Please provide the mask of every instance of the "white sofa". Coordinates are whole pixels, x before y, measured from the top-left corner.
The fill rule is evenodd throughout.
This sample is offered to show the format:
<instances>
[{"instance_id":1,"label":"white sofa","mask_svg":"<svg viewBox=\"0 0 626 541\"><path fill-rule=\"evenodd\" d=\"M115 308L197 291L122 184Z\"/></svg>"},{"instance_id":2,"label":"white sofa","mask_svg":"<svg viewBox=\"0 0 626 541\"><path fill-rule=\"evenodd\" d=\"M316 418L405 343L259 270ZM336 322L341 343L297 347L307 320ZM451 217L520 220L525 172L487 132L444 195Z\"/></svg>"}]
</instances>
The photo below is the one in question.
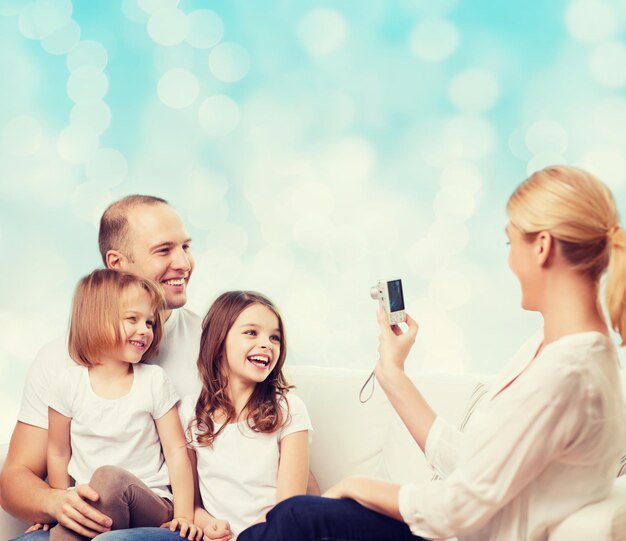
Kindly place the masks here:
<instances>
[{"instance_id":1,"label":"white sofa","mask_svg":"<svg viewBox=\"0 0 626 541\"><path fill-rule=\"evenodd\" d=\"M400 483L410 481L420 482L429 480L433 475L419 450L377 385L371 400L364 404L359 401L360 388L369 374L365 371L307 366L296 366L290 368L290 379L298 387L295 391L307 404L314 428L311 456L311 467L323 490L349 474L370 474ZM549 537L550 541L626 541L626 475L616 482L612 495L606 500L583 508L555 527ZM473 391L481 378L476 375L418 374L414 380L436 411L452 422L461 423ZM24 530L25 524L0 511L0 541L9 539ZM0 463L4 460L6 449L0 446Z\"/></svg>"}]
</instances>

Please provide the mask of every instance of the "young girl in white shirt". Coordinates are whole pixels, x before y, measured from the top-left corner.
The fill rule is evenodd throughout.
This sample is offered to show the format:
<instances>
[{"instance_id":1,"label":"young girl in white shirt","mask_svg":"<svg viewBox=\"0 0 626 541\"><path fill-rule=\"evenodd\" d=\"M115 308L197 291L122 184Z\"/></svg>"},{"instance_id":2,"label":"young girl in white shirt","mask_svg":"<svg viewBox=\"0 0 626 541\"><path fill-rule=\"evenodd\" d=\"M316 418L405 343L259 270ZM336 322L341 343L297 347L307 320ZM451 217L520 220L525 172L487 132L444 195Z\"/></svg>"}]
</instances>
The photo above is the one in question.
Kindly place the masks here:
<instances>
[{"instance_id":1,"label":"young girl in white shirt","mask_svg":"<svg viewBox=\"0 0 626 541\"><path fill-rule=\"evenodd\" d=\"M379 311L380 345L375 374L388 398L442 480L421 484L399 485L371 478L351 477L331 488L323 498L299 497L279 504L268 516L266 523L251 527L239 537L239 541L315 541L323 539L373 541L457 538L461 541L547 541L550 529L576 510L609 495L623 448L625 424L617 355L598 301L599 280L607 269L606 302L611 325L626 346L626 233L619 225L614 199L607 187L586 171L563 166L547 168L534 174L517 188L507 204L509 222L505 230L510 243L509 264L521 286L523 309L541 312L544 320L543 331L528 341L496 380L462 432L436 415L404 371L404 364L418 331L417 323L407 316L408 330L388 326L386 315Z\"/></svg>"},{"instance_id":2,"label":"young girl in white shirt","mask_svg":"<svg viewBox=\"0 0 626 541\"><path fill-rule=\"evenodd\" d=\"M190 455L196 471L196 509L194 522L204 529L205 539L228 541L252 523L264 520L266 513L278 502L292 496L306 493L308 477L308 439L311 426L305 404L297 397L288 393L290 388L282 371L286 356L286 337L282 319L271 301L259 293L247 291L230 291L219 296L211 306L203 322L198 367L203 388L198 398L184 399L181 408L181 418L188 431Z\"/></svg>"},{"instance_id":3,"label":"young girl in white shirt","mask_svg":"<svg viewBox=\"0 0 626 541\"><path fill-rule=\"evenodd\" d=\"M201 538L193 522L193 477L184 435L177 411L178 397L170 381L159 366L139 364L157 352L162 333L160 312L164 307L164 296L158 284L125 272L103 269L94 271L79 282L74 297L68 344L70 355L77 364L61 375L49 393L48 478L51 488L69 489L75 484L89 484L100 497L92 505L112 519L111 529L164 525L190 539ZM50 532L51 541L60 541L86 539L59 523Z\"/></svg>"}]
</instances>

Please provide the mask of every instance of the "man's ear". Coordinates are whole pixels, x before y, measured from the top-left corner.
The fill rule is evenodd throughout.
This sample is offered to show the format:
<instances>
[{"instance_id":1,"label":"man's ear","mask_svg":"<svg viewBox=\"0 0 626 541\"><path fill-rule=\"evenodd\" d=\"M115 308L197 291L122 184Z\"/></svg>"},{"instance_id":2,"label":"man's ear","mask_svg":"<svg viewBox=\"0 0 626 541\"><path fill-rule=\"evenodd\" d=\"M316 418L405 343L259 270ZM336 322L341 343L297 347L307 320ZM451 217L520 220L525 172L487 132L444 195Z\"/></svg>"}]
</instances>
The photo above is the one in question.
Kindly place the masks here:
<instances>
[{"instance_id":1,"label":"man's ear","mask_svg":"<svg viewBox=\"0 0 626 541\"><path fill-rule=\"evenodd\" d=\"M541 266L546 266L548 263L550 257L553 253L555 249L554 238L547 232L542 230L538 235L535 241L537 258Z\"/></svg>"},{"instance_id":2,"label":"man's ear","mask_svg":"<svg viewBox=\"0 0 626 541\"><path fill-rule=\"evenodd\" d=\"M114 250L108 250L105 257L106 267L109 269L119 270L123 270L127 262L127 258L121 252Z\"/></svg>"}]
</instances>

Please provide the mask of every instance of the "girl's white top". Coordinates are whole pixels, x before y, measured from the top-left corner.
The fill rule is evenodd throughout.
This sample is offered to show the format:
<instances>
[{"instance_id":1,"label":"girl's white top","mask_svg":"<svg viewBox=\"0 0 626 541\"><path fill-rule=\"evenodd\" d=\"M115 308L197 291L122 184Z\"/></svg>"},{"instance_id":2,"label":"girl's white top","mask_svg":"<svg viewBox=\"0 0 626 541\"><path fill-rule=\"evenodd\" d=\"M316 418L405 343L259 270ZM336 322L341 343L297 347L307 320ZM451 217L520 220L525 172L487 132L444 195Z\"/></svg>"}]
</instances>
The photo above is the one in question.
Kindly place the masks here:
<instances>
[{"instance_id":1,"label":"girl's white top","mask_svg":"<svg viewBox=\"0 0 626 541\"><path fill-rule=\"evenodd\" d=\"M290 392L286 399L280 402L280 407L288 420L285 426L273 433L258 433L253 431L245 421L227 425L225 429L216 439L211 447L197 445L197 428L195 422L191 423L192 448L196 451L198 477L203 506L214 518L229 521L233 533L237 535L272 508L276 502L277 479L280 454L280 440L295 432L312 430L310 419L304 402ZM196 397L187 397L181 402L180 413L184 429L195 417Z\"/></svg>"},{"instance_id":2,"label":"girl's white top","mask_svg":"<svg viewBox=\"0 0 626 541\"><path fill-rule=\"evenodd\" d=\"M96 468L106 465L113 465L123 468L136 476L157 494L170 499L169 478L154 420L164 416L178 401L178 396L172 384L160 366L138 364L133 366L134 374L132 386L128 394L118 399L105 399L95 394L90 383L88 369L82 366L74 365L58 377L48 394L48 406L71 419L70 429L72 454L67 471L77 484L88 483Z\"/></svg>"},{"instance_id":3,"label":"girl's white top","mask_svg":"<svg viewBox=\"0 0 626 541\"><path fill-rule=\"evenodd\" d=\"M586 332L566 336L548 345L533 359L543 337L539 335L528 341L492 385L489 392L476 409L464 433L437 417L427 438L425 452L427 460L444 479L423 485L408 484L401 487L399 498L400 512L414 534L430 539L443 539L456 536L462 541L547 541L549 528L586 504L605 498L609 493L618 468L618 460L624 448L625 422L617 355L610 339L597 332Z\"/></svg>"}]
</instances>

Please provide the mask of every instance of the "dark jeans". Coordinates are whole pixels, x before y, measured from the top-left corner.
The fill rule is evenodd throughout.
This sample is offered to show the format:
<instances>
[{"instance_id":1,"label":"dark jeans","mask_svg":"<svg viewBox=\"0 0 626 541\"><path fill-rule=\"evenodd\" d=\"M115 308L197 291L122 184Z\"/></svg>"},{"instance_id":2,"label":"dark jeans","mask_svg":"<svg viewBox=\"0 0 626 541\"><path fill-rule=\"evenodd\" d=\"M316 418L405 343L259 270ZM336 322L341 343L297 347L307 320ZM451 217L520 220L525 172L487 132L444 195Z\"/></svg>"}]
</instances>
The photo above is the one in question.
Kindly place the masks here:
<instances>
[{"instance_id":1,"label":"dark jeans","mask_svg":"<svg viewBox=\"0 0 626 541\"><path fill-rule=\"evenodd\" d=\"M296 496L278 504L267 514L267 522L251 526L239 535L238 541L425 541L421 538L412 535L409 528L405 523L367 509L352 500L341 500L310 496Z\"/></svg>"},{"instance_id":2,"label":"dark jeans","mask_svg":"<svg viewBox=\"0 0 626 541\"><path fill-rule=\"evenodd\" d=\"M181 541L178 531L172 532L167 529L159 528L131 528L133 529L117 530L98 535L94 541ZM13 541L49 541L49 532L38 531L23 535L17 538Z\"/></svg>"}]
</instances>

